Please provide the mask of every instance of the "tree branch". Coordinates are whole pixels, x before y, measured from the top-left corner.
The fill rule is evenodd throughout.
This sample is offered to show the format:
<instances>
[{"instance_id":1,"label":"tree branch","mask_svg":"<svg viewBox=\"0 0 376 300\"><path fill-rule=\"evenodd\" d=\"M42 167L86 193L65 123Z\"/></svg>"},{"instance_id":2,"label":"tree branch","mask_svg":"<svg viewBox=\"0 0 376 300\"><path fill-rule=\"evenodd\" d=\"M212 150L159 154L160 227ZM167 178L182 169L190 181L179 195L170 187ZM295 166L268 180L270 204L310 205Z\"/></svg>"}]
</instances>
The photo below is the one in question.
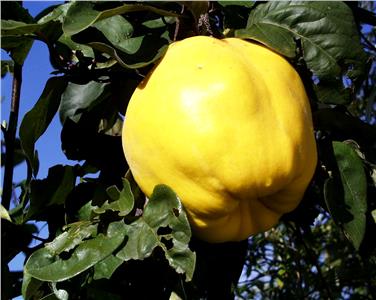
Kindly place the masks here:
<instances>
[{"instance_id":1,"label":"tree branch","mask_svg":"<svg viewBox=\"0 0 376 300\"><path fill-rule=\"evenodd\" d=\"M4 178L3 185L3 189L2 204L8 211L10 204L13 188L13 177L14 161L15 145L17 126L18 122L19 108L20 97L22 78L22 66L16 63L15 62L14 69L14 74L12 88L11 108L10 111L8 126L6 133L4 136L6 149L5 156Z\"/></svg>"}]
</instances>

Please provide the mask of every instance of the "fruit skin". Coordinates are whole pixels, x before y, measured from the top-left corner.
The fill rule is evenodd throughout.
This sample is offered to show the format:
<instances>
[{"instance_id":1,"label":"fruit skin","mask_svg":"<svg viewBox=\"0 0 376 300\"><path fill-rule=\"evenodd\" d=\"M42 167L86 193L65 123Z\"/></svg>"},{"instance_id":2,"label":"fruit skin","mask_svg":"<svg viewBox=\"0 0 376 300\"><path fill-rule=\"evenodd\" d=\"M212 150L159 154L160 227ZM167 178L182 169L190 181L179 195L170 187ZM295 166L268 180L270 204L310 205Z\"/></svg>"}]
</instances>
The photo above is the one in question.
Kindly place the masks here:
<instances>
[{"instance_id":1,"label":"fruit skin","mask_svg":"<svg viewBox=\"0 0 376 300\"><path fill-rule=\"evenodd\" d=\"M294 68L283 58L265 47L236 38L218 39L202 36L196 36L171 44L162 60L139 85L132 96L126 111L122 138L125 155L135 180L146 195L150 196L155 185L162 183L168 185L177 193L187 212L194 234L201 239L210 242L240 241L251 235L268 230L277 223L281 215L294 209L299 203L313 175L317 161L317 156L310 107L302 82Z\"/></svg>"}]
</instances>

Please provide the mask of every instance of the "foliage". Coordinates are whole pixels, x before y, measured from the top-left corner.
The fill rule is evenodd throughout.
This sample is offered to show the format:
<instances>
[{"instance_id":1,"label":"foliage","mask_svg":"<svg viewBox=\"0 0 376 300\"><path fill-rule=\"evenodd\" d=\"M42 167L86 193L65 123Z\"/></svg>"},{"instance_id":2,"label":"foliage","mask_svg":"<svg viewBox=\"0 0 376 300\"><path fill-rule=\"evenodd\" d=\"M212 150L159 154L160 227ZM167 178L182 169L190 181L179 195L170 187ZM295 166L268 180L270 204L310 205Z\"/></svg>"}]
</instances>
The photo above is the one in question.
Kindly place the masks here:
<instances>
[{"instance_id":1,"label":"foliage","mask_svg":"<svg viewBox=\"0 0 376 300\"><path fill-rule=\"evenodd\" d=\"M376 257L374 235L376 219L375 189L376 185L375 72L375 32L376 20L374 3L342 2L199 2L70 2L49 7L34 18L17 2L2 2L1 45L10 55L12 61L2 61L2 77L7 72L13 73L16 81L34 40L43 41L49 50L51 64L55 71L35 105L22 119L17 138L10 129L17 127L17 119L12 114L7 125L2 125L3 139L4 176L11 177L13 165L23 162L27 163L28 171L23 181L9 186L4 182L1 211L2 225L2 298L9 299L22 293L24 299L120 299L124 298L167 299L172 295L185 299L214 298L231 298L245 260L244 272L235 292L241 298L279 299L286 298L312 299L350 297L370 300L376 293ZM192 238L188 221L178 196L167 186L157 186L151 198L146 200L128 172L122 150L120 131L125 108L133 90L163 54L170 42L199 34L209 34L220 38L234 36L259 42L285 56L300 73L311 101L319 155L319 162L315 176L300 206L293 212L284 216L281 226L241 243L207 244ZM35 144L58 112L62 124L61 143L63 151L72 164L51 166L47 178L38 178L39 158ZM7 264L19 251L27 255L24 274L9 271ZM36 247L30 246L37 230L34 221L43 221L48 225L49 237ZM10 209L10 194L16 206Z\"/></svg>"}]
</instances>

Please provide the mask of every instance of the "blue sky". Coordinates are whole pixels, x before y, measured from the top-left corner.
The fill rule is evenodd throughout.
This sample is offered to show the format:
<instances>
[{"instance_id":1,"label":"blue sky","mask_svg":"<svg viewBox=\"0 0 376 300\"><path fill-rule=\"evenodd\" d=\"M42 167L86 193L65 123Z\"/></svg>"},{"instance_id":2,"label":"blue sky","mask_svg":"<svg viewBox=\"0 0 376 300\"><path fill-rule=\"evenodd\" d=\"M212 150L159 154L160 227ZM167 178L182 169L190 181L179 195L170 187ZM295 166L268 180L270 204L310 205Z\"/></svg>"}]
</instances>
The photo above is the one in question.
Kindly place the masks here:
<instances>
[{"instance_id":1,"label":"blue sky","mask_svg":"<svg viewBox=\"0 0 376 300\"><path fill-rule=\"evenodd\" d=\"M19 124L24 116L35 104L42 92L45 84L50 75L53 70L50 64L48 50L43 42L35 41L33 46L25 62L23 69L23 78L21 94L20 107ZM59 136L61 128L59 120L55 118L47 131L37 143L37 148L41 162L39 177L44 177L47 173L48 167L57 162L68 162L60 149L60 140ZM11 98L11 94L12 76L8 75L1 80L1 94L2 98L1 109L1 120L8 120ZM59 2L43 1L24 1L24 7L27 8L32 16L37 15L40 11L49 6ZM16 169L15 179L24 179L26 172L26 166L23 164ZM4 60L10 57L2 50L1 55Z\"/></svg>"},{"instance_id":2,"label":"blue sky","mask_svg":"<svg viewBox=\"0 0 376 300\"><path fill-rule=\"evenodd\" d=\"M33 46L25 62L23 70L23 78L20 103L19 125L23 117L35 104L42 92L47 79L53 75L49 75L53 70L50 64L48 50L44 43L36 41ZM56 116L53 121L45 133L36 144L40 160L40 170L37 178L43 178L47 176L48 168L56 164L67 164L69 163L61 150L60 143L60 137L61 125L59 120ZM8 122L11 98L12 76L8 75L1 80L1 121L7 120ZM49 1L24 1L23 6L27 8L32 16L36 16L41 11L48 6L60 3ZM14 179L15 183L26 178L26 164L21 164L15 168ZM9 265L11 270L22 270L23 266L24 256L18 255ZM1 49L1 60L9 59L8 54ZM41 236L45 236L47 233L46 229L42 229ZM1 185L2 187L3 174L1 177Z\"/></svg>"}]
</instances>

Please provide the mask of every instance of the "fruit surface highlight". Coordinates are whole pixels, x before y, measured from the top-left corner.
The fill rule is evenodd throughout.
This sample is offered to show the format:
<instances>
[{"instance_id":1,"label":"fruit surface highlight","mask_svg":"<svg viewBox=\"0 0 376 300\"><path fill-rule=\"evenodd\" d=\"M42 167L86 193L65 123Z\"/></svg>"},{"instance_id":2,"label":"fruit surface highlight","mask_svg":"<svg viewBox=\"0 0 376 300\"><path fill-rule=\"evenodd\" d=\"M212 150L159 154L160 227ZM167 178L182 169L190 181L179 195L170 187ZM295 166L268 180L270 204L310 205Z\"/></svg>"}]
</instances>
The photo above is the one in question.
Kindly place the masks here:
<instances>
[{"instance_id":1,"label":"fruit surface highlight","mask_svg":"<svg viewBox=\"0 0 376 300\"><path fill-rule=\"evenodd\" d=\"M257 233L265 231L276 225L283 214L292 210L299 204L315 170L317 157L310 106L302 81L293 67L282 57L263 46L235 38L221 40L203 36L196 36L171 44L163 58L135 90L127 108L122 135L124 152L133 175L143 192L149 197L157 184L166 184L176 192L186 209L194 234L205 241L212 242L239 241Z\"/></svg>"}]
</instances>

